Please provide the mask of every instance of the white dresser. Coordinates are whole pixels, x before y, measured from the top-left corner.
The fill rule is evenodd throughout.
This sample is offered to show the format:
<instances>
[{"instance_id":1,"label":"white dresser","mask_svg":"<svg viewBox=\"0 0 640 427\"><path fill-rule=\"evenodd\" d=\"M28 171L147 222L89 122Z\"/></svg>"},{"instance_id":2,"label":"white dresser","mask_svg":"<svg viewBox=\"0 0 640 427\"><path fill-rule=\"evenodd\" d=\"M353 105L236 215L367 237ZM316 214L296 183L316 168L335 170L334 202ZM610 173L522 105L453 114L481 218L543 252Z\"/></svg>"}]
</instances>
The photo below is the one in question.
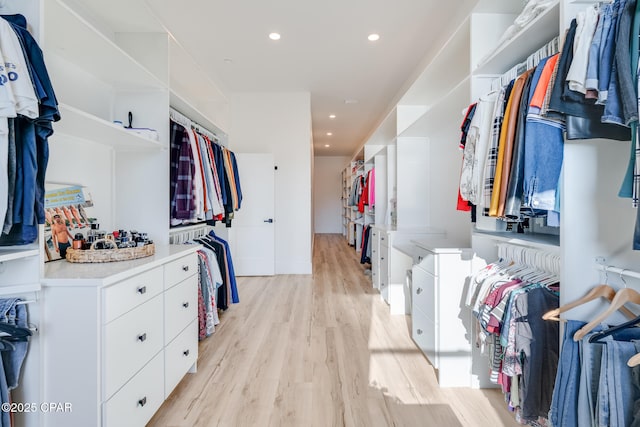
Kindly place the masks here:
<instances>
[{"instance_id":1,"label":"white dresser","mask_svg":"<svg viewBox=\"0 0 640 427\"><path fill-rule=\"evenodd\" d=\"M399 245L404 246L412 239L431 237L442 238L447 234L441 229L430 227L400 228L376 225L372 229L372 278L373 286L378 289L383 300L389 304L391 314L410 314L406 309L404 288L406 273L412 266L412 259L410 254L398 249Z\"/></svg>"},{"instance_id":2,"label":"white dresser","mask_svg":"<svg viewBox=\"0 0 640 427\"><path fill-rule=\"evenodd\" d=\"M49 414L44 420L47 426L144 426L188 371L195 372L198 350L198 272L197 245L157 246L155 256L131 261L101 264L71 264L64 261L46 264L43 285L44 320L41 327L45 371L43 402L69 403L72 410Z\"/></svg>"},{"instance_id":3,"label":"white dresser","mask_svg":"<svg viewBox=\"0 0 640 427\"><path fill-rule=\"evenodd\" d=\"M471 312L464 306L463 293L469 277L472 273L476 261L472 249L457 246L456 241L442 240L423 240L411 241L415 246L412 273L411 311L412 323L412 338L437 371L439 384L443 387L476 387L478 382L472 372L472 324Z\"/></svg>"}]
</instances>

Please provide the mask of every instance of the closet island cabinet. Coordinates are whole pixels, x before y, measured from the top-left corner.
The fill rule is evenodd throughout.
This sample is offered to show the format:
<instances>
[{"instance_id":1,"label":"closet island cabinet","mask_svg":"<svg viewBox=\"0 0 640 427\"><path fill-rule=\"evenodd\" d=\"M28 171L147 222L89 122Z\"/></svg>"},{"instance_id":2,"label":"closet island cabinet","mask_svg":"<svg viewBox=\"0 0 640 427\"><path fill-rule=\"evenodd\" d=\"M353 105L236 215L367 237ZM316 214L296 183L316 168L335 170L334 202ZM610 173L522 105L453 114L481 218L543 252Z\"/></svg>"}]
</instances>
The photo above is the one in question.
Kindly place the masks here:
<instances>
[{"instance_id":1,"label":"closet island cabinet","mask_svg":"<svg viewBox=\"0 0 640 427\"><path fill-rule=\"evenodd\" d=\"M47 278L43 280L43 299L46 303L43 321L45 348L44 400L52 402L69 402L73 411L50 414L44 420L46 426L142 426L149 420L182 378L190 370L195 371L198 349L198 276L197 245L184 245L159 250L152 257L112 264L85 265L60 262L46 265Z\"/></svg>"}]
</instances>

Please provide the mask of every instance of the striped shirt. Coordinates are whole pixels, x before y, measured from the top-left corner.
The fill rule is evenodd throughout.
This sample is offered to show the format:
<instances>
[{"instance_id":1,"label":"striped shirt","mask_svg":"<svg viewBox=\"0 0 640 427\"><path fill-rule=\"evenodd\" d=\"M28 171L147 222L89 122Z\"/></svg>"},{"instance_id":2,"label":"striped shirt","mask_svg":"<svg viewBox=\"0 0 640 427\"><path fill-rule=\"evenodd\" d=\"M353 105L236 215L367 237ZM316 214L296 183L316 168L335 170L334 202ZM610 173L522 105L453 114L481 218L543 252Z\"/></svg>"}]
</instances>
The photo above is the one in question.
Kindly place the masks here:
<instances>
[{"instance_id":1,"label":"striped shirt","mask_svg":"<svg viewBox=\"0 0 640 427\"><path fill-rule=\"evenodd\" d=\"M478 200L481 204L481 213L488 217L492 195L498 155L499 141L506 106L514 81L500 90L497 95L495 107L493 115L493 122L492 131L487 152L487 156L484 168L483 180L484 184L482 190L482 197Z\"/></svg>"}]
</instances>

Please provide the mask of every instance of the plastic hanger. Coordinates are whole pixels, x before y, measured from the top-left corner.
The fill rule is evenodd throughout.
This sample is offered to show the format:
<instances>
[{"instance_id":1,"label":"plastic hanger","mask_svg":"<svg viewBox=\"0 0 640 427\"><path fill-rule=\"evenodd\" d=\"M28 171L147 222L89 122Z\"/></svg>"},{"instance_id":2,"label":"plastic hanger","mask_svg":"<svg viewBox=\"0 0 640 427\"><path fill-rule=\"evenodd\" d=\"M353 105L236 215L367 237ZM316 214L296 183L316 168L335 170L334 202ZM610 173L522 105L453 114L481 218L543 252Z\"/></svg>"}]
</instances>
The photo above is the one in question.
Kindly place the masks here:
<instances>
[{"instance_id":1,"label":"plastic hanger","mask_svg":"<svg viewBox=\"0 0 640 427\"><path fill-rule=\"evenodd\" d=\"M640 316L624 323L593 334L590 336L588 342L591 343L603 343L601 340L606 337L611 335L618 331L632 327L639 323L640 323Z\"/></svg>"},{"instance_id":2,"label":"plastic hanger","mask_svg":"<svg viewBox=\"0 0 640 427\"><path fill-rule=\"evenodd\" d=\"M6 341L26 341L28 337L32 335L32 331L30 329L13 325L8 324L0 321L0 332L8 333L8 336L2 336L1 338Z\"/></svg>"},{"instance_id":3,"label":"plastic hanger","mask_svg":"<svg viewBox=\"0 0 640 427\"><path fill-rule=\"evenodd\" d=\"M629 302L640 305L640 294L634 290L629 288L625 288L616 292L610 306L593 320L576 332L573 337L574 341L578 341L581 339L598 325L611 315L615 311L622 308L625 303Z\"/></svg>"}]
</instances>

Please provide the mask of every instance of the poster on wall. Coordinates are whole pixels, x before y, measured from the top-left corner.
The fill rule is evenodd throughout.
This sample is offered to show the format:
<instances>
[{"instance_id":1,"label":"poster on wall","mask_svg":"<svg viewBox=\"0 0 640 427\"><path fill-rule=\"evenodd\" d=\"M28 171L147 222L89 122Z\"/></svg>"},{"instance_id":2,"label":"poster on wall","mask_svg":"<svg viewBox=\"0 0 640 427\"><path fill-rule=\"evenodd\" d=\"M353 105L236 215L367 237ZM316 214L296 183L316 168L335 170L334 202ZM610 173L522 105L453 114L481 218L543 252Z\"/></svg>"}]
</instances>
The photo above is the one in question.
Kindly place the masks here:
<instances>
[{"instance_id":1,"label":"poster on wall","mask_svg":"<svg viewBox=\"0 0 640 427\"><path fill-rule=\"evenodd\" d=\"M45 210L44 245L46 262L65 259L67 249L71 247L74 239L83 239L95 219L90 216L90 209L93 205L90 195L82 186L63 186L45 191Z\"/></svg>"}]
</instances>

